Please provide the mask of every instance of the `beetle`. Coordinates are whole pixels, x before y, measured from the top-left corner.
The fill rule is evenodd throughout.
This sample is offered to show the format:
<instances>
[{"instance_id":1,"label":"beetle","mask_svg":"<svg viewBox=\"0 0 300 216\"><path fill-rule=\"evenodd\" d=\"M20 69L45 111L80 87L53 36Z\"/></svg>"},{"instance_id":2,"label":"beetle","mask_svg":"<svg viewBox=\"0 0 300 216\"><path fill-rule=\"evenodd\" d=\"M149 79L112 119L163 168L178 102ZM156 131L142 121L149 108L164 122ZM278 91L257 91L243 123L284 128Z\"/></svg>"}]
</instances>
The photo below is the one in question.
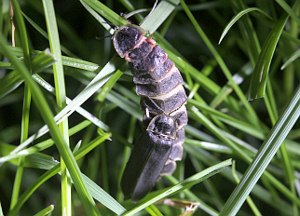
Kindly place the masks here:
<instances>
[{"instance_id":1,"label":"beetle","mask_svg":"<svg viewBox=\"0 0 300 216\"><path fill-rule=\"evenodd\" d=\"M156 182L161 176L172 174L176 168L176 161L181 160L183 151L182 145L185 137L184 128L188 120L185 104L187 99L185 91L183 87L183 80L179 71L163 49L151 38L146 37L143 29L135 25L130 24L118 28L114 34L113 39L113 44L116 51L119 56L127 61L133 74L133 81L136 86L136 92L141 98L140 102L144 115L143 124L145 129L141 136L135 143L130 157L127 164L122 178L121 185L125 197L131 196L132 200L136 201L142 198L152 189Z\"/></svg>"}]
</instances>

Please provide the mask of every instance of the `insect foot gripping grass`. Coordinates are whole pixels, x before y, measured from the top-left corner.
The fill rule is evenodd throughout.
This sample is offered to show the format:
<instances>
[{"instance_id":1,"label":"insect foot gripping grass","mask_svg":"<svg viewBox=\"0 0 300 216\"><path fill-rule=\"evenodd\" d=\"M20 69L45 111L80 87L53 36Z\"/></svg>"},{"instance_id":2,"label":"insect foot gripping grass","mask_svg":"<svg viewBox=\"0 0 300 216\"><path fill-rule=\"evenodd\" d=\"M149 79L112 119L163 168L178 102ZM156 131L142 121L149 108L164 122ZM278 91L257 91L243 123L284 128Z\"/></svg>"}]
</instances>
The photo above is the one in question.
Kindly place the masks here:
<instances>
[{"instance_id":1,"label":"insect foot gripping grass","mask_svg":"<svg viewBox=\"0 0 300 216\"><path fill-rule=\"evenodd\" d=\"M182 160L182 145L184 141L184 127L187 123L187 112L185 106L186 100L186 95L182 85L183 81L181 74L162 48L157 45L153 39L145 37L145 33L140 27L133 25L126 25L117 29L113 37L113 42L115 49L119 56L128 62L133 74L133 81L136 85L136 92L141 98L141 106L144 112L144 118L143 122L145 130L141 136L135 143L130 157L125 169L121 184L124 195L127 197L131 196L133 201L137 201L146 195L153 187L156 181L163 175L169 175L173 173L176 167L175 161Z\"/></svg>"}]
</instances>

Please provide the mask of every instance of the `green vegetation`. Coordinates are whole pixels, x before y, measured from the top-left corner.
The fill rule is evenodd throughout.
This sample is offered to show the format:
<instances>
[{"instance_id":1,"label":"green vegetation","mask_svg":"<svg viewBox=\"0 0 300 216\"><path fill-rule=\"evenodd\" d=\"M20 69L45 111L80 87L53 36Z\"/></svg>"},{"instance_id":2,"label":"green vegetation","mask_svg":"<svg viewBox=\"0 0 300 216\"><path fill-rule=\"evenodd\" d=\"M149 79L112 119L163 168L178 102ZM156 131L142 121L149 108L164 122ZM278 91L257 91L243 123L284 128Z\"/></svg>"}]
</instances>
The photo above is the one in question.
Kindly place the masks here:
<instances>
[{"instance_id":1,"label":"green vegetation","mask_svg":"<svg viewBox=\"0 0 300 216\"><path fill-rule=\"evenodd\" d=\"M1 0L0 6L0 215L63 215L122 215L189 215L299 215L300 125L298 120L300 112L300 39L300 1L245 1L241 0L191 1L178 0L160 1L156 8L149 14L154 1L101 1L96 0L58 1L47 0L35 1ZM188 98L187 105L189 119L184 146L184 157L173 176L163 177L156 185L155 189L137 204L123 198L119 183L134 140L144 131L141 124L142 113L139 107L139 98L135 93L131 74L125 61L117 56L113 50L111 38L115 27L127 24L128 20L119 15L122 11L128 13L140 9L148 9L129 18L131 22L139 24L165 49L182 73Z\"/></svg>"}]
</instances>

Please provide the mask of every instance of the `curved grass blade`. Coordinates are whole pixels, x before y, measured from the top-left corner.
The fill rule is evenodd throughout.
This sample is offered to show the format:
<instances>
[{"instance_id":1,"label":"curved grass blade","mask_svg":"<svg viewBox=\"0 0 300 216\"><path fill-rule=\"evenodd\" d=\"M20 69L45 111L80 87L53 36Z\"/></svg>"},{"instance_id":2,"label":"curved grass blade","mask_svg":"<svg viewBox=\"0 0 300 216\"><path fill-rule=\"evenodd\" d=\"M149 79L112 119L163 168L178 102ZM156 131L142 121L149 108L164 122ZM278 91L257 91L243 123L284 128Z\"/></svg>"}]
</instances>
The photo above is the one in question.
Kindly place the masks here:
<instances>
[{"instance_id":1,"label":"curved grass blade","mask_svg":"<svg viewBox=\"0 0 300 216\"><path fill-rule=\"evenodd\" d=\"M250 90L248 99L251 100L260 98L264 96L267 81L268 73L270 68L271 62L273 56L280 37L283 31L283 29L288 19L288 15L284 15L281 19L280 18L270 33L262 49L256 64L252 77L250 85Z\"/></svg>"},{"instance_id":2,"label":"curved grass blade","mask_svg":"<svg viewBox=\"0 0 300 216\"><path fill-rule=\"evenodd\" d=\"M231 28L236 22L240 20L243 16L252 12L258 12L269 18L271 17L259 8L252 7L254 8L248 8L239 12L236 16L234 16L226 26L222 33L218 43L220 44Z\"/></svg>"},{"instance_id":3,"label":"curved grass blade","mask_svg":"<svg viewBox=\"0 0 300 216\"><path fill-rule=\"evenodd\" d=\"M300 49L299 49L295 51L285 62L281 67L280 69L283 70L289 65L293 63L293 62L299 58L300 58Z\"/></svg>"},{"instance_id":4,"label":"curved grass blade","mask_svg":"<svg viewBox=\"0 0 300 216\"><path fill-rule=\"evenodd\" d=\"M48 206L34 215L35 216L45 216L49 215L53 212L54 208L54 205L50 205Z\"/></svg>"}]
</instances>

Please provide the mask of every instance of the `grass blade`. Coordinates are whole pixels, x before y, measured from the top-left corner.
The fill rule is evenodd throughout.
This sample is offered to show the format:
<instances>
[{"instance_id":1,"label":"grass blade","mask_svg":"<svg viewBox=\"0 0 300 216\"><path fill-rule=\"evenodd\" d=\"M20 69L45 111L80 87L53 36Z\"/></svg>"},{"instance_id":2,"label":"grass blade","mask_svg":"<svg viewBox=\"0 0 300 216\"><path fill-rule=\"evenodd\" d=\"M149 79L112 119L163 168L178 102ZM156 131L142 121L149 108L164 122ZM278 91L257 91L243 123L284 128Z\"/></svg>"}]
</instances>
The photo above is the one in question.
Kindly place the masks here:
<instances>
[{"instance_id":1,"label":"grass blade","mask_svg":"<svg viewBox=\"0 0 300 216\"><path fill-rule=\"evenodd\" d=\"M289 104L270 132L255 158L245 173L241 181L232 193L221 212L219 216L232 215L236 215L236 214L255 185L263 173L278 150L281 144L288 134L295 123L298 119L300 114L300 86L299 86L294 96Z\"/></svg>"},{"instance_id":2,"label":"grass blade","mask_svg":"<svg viewBox=\"0 0 300 216\"><path fill-rule=\"evenodd\" d=\"M208 178L219 172L226 167L230 166L233 160L229 159L227 160L222 162L216 165L210 167L192 176L173 186L165 189L164 188L163 193L159 192L155 192L148 195L141 201L139 205L134 208L123 214L125 216L130 216L135 214L146 207L151 205L159 200L164 198L177 192L184 189L189 188L198 183L203 181ZM159 195L154 195L157 193Z\"/></svg>"},{"instance_id":3,"label":"grass blade","mask_svg":"<svg viewBox=\"0 0 300 216\"><path fill-rule=\"evenodd\" d=\"M266 16L267 17L269 17L265 12L257 8L248 8L246 9L245 9L241 11L236 15L232 18L223 31L221 35L219 40L219 44L220 44L231 28L234 24L240 20L243 16L252 12L258 12Z\"/></svg>"},{"instance_id":4,"label":"grass blade","mask_svg":"<svg viewBox=\"0 0 300 216\"><path fill-rule=\"evenodd\" d=\"M257 99L263 97L265 93L266 86L267 80L268 75L272 59L278 42L288 18L288 15L284 15L276 24L273 29L270 33L262 49L256 64L252 77L250 85L249 96L249 100Z\"/></svg>"},{"instance_id":5,"label":"grass blade","mask_svg":"<svg viewBox=\"0 0 300 216\"><path fill-rule=\"evenodd\" d=\"M0 39L0 50L10 61L20 73L30 89L34 100L39 110L48 126L51 134L60 152L66 163L68 170L69 170L73 180L75 182L75 186L85 206L87 212L91 215L96 215L97 211L94 206L94 202L88 193L87 194L86 188L82 180L80 175L80 171L72 154L72 153L66 144L58 128L55 123L53 116L49 107L41 91L34 82L31 78L31 76L25 66L19 62L17 58L11 53L5 40L1 34Z\"/></svg>"}]
</instances>

